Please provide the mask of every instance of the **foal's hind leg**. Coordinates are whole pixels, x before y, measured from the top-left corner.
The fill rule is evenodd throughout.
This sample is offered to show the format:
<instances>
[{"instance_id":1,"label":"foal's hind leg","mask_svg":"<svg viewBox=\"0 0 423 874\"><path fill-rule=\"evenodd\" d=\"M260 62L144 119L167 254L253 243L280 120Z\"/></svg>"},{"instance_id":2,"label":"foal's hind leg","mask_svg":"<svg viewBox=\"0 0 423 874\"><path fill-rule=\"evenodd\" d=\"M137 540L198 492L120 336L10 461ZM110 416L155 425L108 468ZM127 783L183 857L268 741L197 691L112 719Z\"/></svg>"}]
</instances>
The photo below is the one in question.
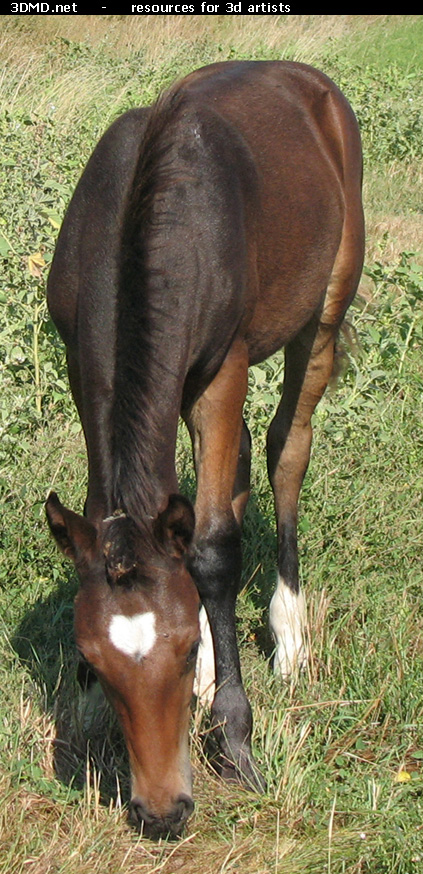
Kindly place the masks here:
<instances>
[{"instance_id":1,"label":"foal's hind leg","mask_svg":"<svg viewBox=\"0 0 423 874\"><path fill-rule=\"evenodd\" d=\"M363 262L364 242L363 218L359 191L353 179L352 185L348 183L349 193L341 241L321 310L285 349L285 366L284 389L281 401L268 433L268 471L274 494L278 533L278 570L277 585L270 607L270 625L276 644L274 667L276 673L287 676L297 667L301 667L306 658L304 637L305 607L299 584L297 545L297 505L300 489L309 461L312 437L311 418L332 374L335 342L339 327L358 286Z\"/></svg>"},{"instance_id":2,"label":"foal's hind leg","mask_svg":"<svg viewBox=\"0 0 423 874\"><path fill-rule=\"evenodd\" d=\"M326 387L332 372L336 331L333 326L325 326L316 322L309 324L285 349L285 371L283 396L268 433L268 471L274 494L278 534L278 567L277 586L270 605L270 626L275 642L274 671L285 678L305 663L306 655L304 638L305 606L299 583L297 545L297 505L300 489L309 461L312 437L311 416Z\"/></svg>"},{"instance_id":3,"label":"foal's hind leg","mask_svg":"<svg viewBox=\"0 0 423 874\"><path fill-rule=\"evenodd\" d=\"M243 518L249 497L250 491L251 453L251 438L249 430L244 420L243 420L236 475L232 499L232 507L234 515L239 525L242 526Z\"/></svg>"}]
</instances>

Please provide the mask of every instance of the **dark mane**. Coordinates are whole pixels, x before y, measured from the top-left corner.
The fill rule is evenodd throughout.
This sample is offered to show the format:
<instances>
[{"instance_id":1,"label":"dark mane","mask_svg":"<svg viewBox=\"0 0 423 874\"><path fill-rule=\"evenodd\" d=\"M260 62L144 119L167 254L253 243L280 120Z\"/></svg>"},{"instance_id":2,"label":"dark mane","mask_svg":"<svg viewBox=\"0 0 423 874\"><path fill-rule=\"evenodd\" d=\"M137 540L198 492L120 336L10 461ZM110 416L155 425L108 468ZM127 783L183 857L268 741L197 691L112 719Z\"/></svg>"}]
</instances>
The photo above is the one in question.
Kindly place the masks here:
<instances>
[{"instance_id":1,"label":"dark mane","mask_svg":"<svg viewBox=\"0 0 423 874\"><path fill-rule=\"evenodd\" d=\"M129 517L122 515L104 521L108 523L103 533L103 553L105 558L106 572L109 583L113 585L118 584L130 588L140 577L139 572L142 568L142 585L154 584L154 574L149 571L149 563L153 556L157 562L158 552L161 556L165 556L165 549L160 550L161 545L154 536L152 525L145 520L140 527Z\"/></svg>"},{"instance_id":2,"label":"dark mane","mask_svg":"<svg viewBox=\"0 0 423 874\"><path fill-rule=\"evenodd\" d=\"M184 96L171 89L161 96L153 108L145 134L123 222L117 321L115 385L112 417L113 495L113 505L125 510L132 516L139 519L148 512L155 494L154 459L153 447L157 447L161 438L160 403L155 402L163 384L165 363L156 353L166 327L163 318L162 296L167 288L155 288L160 280L160 273L151 262L162 246L161 237L178 222L177 216L166 208L165 195L178 176L173 152L172 121L180 110Z\"/></svg>"}]
</instances>

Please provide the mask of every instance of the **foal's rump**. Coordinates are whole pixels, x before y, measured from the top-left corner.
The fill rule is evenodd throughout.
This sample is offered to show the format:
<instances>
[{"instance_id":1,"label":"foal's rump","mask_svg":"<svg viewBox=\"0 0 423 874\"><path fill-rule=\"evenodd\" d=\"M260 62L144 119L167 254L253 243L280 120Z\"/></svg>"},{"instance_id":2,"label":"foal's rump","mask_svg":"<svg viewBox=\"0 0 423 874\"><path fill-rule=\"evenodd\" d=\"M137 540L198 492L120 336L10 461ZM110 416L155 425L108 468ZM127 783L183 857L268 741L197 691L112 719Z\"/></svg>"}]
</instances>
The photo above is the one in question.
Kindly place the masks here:
<instances>
[{"instance_id":1,"label":"foal's rump","mask_svg":"<svg viewBox=\"0 0 423 874\"><path fill-rule=\"evenodd\" d=\"M361 225L361 147L356 121L348 102L336 86L322 73L305 65L286 62L233 62L223 65L212 65L190 75L178 87L200 111L206 106L213 110L242 143L243 153L235 154L232 162L250 183L249 196L237 218L243 217L246 249L246 287L244 319L240 328L245 330L251 363L261 360L290 341L322 305L346 223ZM333 323L342 318L342 313L332 313ZM355 271L358 279L361 265ZM254 185L254 200L250 195ZM239 263L239 248L236 254Z\"/></svg>"}]
</instances>

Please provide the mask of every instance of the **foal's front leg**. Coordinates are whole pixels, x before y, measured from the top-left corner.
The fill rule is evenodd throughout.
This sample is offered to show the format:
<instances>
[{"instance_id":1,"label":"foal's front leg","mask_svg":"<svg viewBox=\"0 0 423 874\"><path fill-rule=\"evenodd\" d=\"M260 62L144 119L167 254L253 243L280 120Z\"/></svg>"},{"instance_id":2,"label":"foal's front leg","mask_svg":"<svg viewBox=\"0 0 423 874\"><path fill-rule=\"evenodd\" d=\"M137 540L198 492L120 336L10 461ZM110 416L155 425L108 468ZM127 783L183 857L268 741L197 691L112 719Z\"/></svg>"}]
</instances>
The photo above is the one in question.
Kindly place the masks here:
<instances>
[{"instance_id":1,"label":"foal's front leg","mask_svg":"<svg viewBox=\"0 0 423 874\"><path fill-rule=\"evenodd\" d=\"M206 611L203 605L200 612L200 618L201 640L197 658L196 674L194 684L194 692L198 697L201 703L211 705L215 695L215 663L213 641ZM250 492L251 444L251 436L244 420L242 430L237 466L237 469L232 498L232 508L236 520L241 528Z\"/></svg>"},{"instance_id":2,"label":"foal's front leg","mask_svg":"<svg viewBox=\"0 0 423 874\"><path fill-rule=\"evenodd\" d=\"M241 575L241 531L238 516L238 505L233 501L234 487L242 443L242 410L247 388L248 355L245 345L240 340L233 345L216 377L192 409L187 420L194 446L197 474L196 526L189 562L190 570L196 583L209 619L215 653L216 691L212 706L212 722L221 752L221 771L224 778L238 777L247 786L260 791L264 790L264 781L255 764L251 751L252 713L242 683L235 624L235 606Z\"/></svg>"}]
</instances>

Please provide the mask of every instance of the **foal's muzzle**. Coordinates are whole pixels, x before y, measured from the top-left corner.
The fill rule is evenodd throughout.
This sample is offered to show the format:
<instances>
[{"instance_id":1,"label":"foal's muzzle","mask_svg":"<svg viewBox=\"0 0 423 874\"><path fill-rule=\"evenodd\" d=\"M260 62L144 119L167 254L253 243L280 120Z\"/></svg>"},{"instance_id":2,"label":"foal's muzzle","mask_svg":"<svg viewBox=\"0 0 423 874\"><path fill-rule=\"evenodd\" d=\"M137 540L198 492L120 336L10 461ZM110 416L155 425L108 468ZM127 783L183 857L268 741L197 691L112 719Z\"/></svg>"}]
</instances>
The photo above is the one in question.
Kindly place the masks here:
<instances>
[{"instance_id":1,"label":"foal's muzzle","mask_svg":"<svg viewBox=\"0 0 423 874\"><path fill-rule=\"evenodd\" d=\"M194 804L191 798L184 794L179 795L170 811L164 816L158 816L150 812L142 800L138 798L132 799L130 803L130 811L129 815L131 823L137 827L146 836L155 839L168 836L175 837L179 836L186 822L194 809Z\"/></svg>"}]
</instances>

